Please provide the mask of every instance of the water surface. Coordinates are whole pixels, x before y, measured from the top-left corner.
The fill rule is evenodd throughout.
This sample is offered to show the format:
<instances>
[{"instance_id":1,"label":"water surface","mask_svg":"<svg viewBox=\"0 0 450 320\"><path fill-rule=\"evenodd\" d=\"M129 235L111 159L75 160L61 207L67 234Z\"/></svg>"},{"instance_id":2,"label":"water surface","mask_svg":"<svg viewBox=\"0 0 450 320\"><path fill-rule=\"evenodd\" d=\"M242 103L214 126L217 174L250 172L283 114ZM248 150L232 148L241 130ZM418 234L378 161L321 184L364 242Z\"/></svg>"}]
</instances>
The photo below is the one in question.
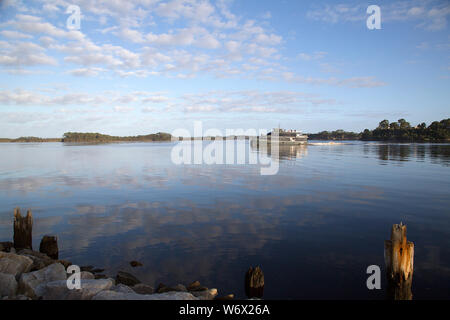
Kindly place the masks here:
<instances>
[{"instance_id":1,"label":"water surface","mask_svg":"<svg viewBox=\"0 0 450 320\"><path fill-rule=\"evenodd\" d=\"M156 286L161 282L171 285L199 280L206 286L218 288L221 294L233 293L238 297L244 297L244 274L250 265L260 265L265 273L265 298L282 299L385 299L385 290L369 291L366 287L366 267L376 263L384 272L383 241L389 238L391 225L401 221L408 226L408 239L415 243L413 295L415 299L450 298L450 144L395 144L352 142L342 145L322 145L282 148L279 173L272 176L261 176L259 165L174 165L170 157L174 143L129 143L94 145L71 145L59 143L0 143L0 241L10 241L12 237L12 215L14 207L31 208L34 216L33 247L38 248L41 237L46 234L58 235L61 257L79 265L93 265L106 269L106 273L112 277L118 269L131 272L144 282ZM143 267L131 268L128 263L133 259L144 263Z\"/></svg>"}]
</instances>

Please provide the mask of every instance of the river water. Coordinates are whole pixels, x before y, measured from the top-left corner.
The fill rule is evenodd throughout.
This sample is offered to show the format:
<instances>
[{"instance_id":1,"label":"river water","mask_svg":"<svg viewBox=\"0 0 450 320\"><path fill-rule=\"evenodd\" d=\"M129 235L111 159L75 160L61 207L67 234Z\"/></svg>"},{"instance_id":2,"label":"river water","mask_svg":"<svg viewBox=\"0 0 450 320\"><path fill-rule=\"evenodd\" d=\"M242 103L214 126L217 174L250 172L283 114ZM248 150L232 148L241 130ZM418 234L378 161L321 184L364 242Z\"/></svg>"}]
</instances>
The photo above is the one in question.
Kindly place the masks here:
<instances>
[{"instance_id":1,"label":"river water","mask_svg":"<svg viewBox=\"0 0 450 320\"><path fill-rule=\"evenodd\" d=\"M413 299L450 298L450 144L392 144L356 141L333 145L313 145L281 148L277 175L261 175L261 164L175 164L171 155L176 143L128 143L85 145L54 143L0 143L0 241L10 241L13 235L12 218L14 206L32 210L34 219L33 248L38 249L40 240L44 234L58 235L60 257L79 265L91 265L106 269L105 273L113 277L118 270L131 272L144 282L156 287L160 282L170 285L198 280L205 286L218 288L220 294L234 293L238 298L244 298L244 275L249 266L260 265L265 275L265 299L385 299L385 291L383 247L385 239L389 238L392 224L403 222L408 227L408 239L415 243ZM368 265L380 265L382 272L382 290L368 290L366 285ZM238 141L253 155L273 157L270 151L253 149L244 141ZM130 260L142 261L144 267L130 268Z\"/></svg>"}]
</instances>

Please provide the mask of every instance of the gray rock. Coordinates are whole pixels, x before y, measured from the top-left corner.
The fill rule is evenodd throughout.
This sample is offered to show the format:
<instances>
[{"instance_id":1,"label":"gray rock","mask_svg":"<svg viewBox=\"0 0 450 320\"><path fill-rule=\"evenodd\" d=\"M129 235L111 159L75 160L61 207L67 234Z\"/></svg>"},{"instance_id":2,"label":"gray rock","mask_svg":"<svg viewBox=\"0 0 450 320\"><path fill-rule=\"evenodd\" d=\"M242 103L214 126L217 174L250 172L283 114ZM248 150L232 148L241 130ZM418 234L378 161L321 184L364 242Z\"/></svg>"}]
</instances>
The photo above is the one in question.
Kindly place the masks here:
<instances>
[{"instance_id":1,"label":"gray rock","mask_svg":"<svg viewBox=\"0 0 450 320\"><path fill-rule=\"evenodd\" d=\"M193 282L187 286L187 290L189 291L196 290L201 287L201 285L199 281L195 281Z\"/></svg>"},{"instance_id":2,"label":"gray rock","mask_svg":"<svg viewBox=\"0 0 450 320\"><path fill-rule=\"evenodd\" d=\"M109 290L121 293L135 293L135 291L129 287L123 284L119 284L114 286Z\"/></svg>"},{"instance_id":3,"label":"gray rock","mask_svg":"<svg viewBox=\"0 0 450 320\"><path fill-rule=\"evenodd\" d=\"M154 288L146 284L145 284L139 283L141 284L137 284L132 287L133 291L139 294L153 294L154 292Z\"/></svg>"},{"instance_id":4,"label":"gray rock","mask_svg":"<svg viewBox=\"0 0 450 320\"><path fill-rule=\"evenodd\" d=\"M80 275L81 279L95 279L94 273L93 275L91 272L85 271L81 271Z\"/></svg>"},{"instance_id":5,"label":"gray rock","mask_svg":"<svg viewBox=\"0 0 450 320\"><path fill-rule=\"evenodd\" d=\"M86 271L90 272L95 268L91 265L87 265L89 266L81 266L80 269L82 271Z\"/></svg>"},{"instance_id":6,"label":"gray rock","mask_svg":"<svg viewBox=\"0 0 450 320\"><path fill-rule=\"evenodd\" d=\"M15 296L17 292L18 286L18 284L16 280L14 275L10 274L2 273L0 273L0 297L7 296Z\"/></svg>"},{"instance_id":7,"label":"gray rock","mask_svg":"<svg viewBox=\"0 0 450 320\"><path fill-rule=\"evenodd\" d=\"M0 252L0 273L12 274L16 277L21 274L29 271L34 261L30 259L30 258L12 253Z\"/></svg>"},{"instance_id":8,"label":"gray rock","mask_svg":"<svg viewBox=\"0 0 450 320\"><path fill-rule=\"evenodd\" d=\"M229 294L227 295L218 297L216 296L214 300L233 300L234 298L234 294Z\"/></svg>"},{"instance_id":9,"label":"gray rock","mask_svg":"<svg viewBox=\"0 0 450 320\"><path fill-rule=\"evenodd\" d=\"M149 294L125 293L121 293L109 290L103 291L94 296L91 300L199 300L195 297L190 293L186 292L176 292L174 291L165 293L157 294Z\"/></svg>"},{"instance_id":10,"label":"gray rock","mask_svg":"<svg viewBox=\"0 0 450 320\"><path fill-rule=\"evenodd\" d=\"M178 291L173 288L169 287L162 283L160 283L156 289L155 292L158 293L164 293L172 291Z\"/></svg>"},{"instance_id":11,"label":"gray rock","mask_svg":"<svg viewBox=\"0 0 450 320\"><path fill-rule=\"evenodd\" d=\"M37 289L42 283L45 283L58 280L66 280L67 276L66 270L62 264L58 263L54 263L40 270L28 273L23 273L20 278L19 283L19 292L31 298L37 298L43 295L43 292Z\"/></svg>"},{"instance_id":12,"label":"gray rock","mask_svg":"<svg viewBox=\"0 0 450 320\"><path fill-rule=\"evenodd\" d=\"M5 296L5 297L1 299L3 300L32 300L32 299L24 295L18 295L14 296Z\"/></svg>"},{"instance_id":13,"label":"gray rock","mask_svg":"<svg viewBox=\"0 0 450 320\"><path fill-rule=\"evenodd\" d=\"M112 287L114 283L114 279L81 279L81 289L74 289L72 290L68 289L66 280L54 281L48 283L42 284L37 289L42 290L43 294L42 296L44 300L90 300L94 296L100 292L104 290L108 290Z\"/></svg>"},{"instance_id":14,"label":"gray rock","mask_svg":"<svg viewBox=\"0 0 450 320\"><path fill-rule=\"evenodd\" d=\"M212 300L216 297L218 293L217 289L213 288L211 289L200 291L191 291L190 293L196 297L201 300Z\"/></svg>"},{"instance_id":15,"label":"gray rock","mask_svg":"<svg viewBox=\"0 0 450 320\"><path fill-rule=\"evenodd\" d=\"M30 269L30 271L34 271L42 269L52 264L57 262L46 255L46 254L28 249L23 249L18 252L19 255L25 256L33 260L33 263Z\"/></svg>"},{"instance_id":16,"label":"gray rock","mask_svg":"<svg viewBox=\"0 0 450 320\"><path fill-rule=\"evenodd\" d=\"M60 263L67 269L71 264L72 266L72 262L65 260L64 260L58 259L60 260L56 260L56 262Z\"/></svg>"},{"instance_id":17,"label":"gray rock","mask_svg":"<svg viewBox=\"0 0 450 320\"><path fill-rule=\"evenodd\" d=\"M175 291L186 292L187 292L187 288L183 285L181 284L179 284L174 287Z\"/></svg>"},{"instance_id":18,"label":"gray rock","mask_svg":"<svg viewBox=\"0 0 450 320\"><path fill-rule=\"evenodd\" d=\"M12 242L0 242L0 251L9 252L11 252L11 248L14 248Z\"/></svg>"},{"instance_id":19,"label":"gray rock","mask_svg":"<svg viewBox=\"0 0 450 320\"><path fill-rule=\"evenodd\" d=\"M117 274L116 279L116 284L117 284L121 283L131 287L137 284L141 283L141 281L131 274L123 271L119 271Z\"/></svg>"}]
</instances>

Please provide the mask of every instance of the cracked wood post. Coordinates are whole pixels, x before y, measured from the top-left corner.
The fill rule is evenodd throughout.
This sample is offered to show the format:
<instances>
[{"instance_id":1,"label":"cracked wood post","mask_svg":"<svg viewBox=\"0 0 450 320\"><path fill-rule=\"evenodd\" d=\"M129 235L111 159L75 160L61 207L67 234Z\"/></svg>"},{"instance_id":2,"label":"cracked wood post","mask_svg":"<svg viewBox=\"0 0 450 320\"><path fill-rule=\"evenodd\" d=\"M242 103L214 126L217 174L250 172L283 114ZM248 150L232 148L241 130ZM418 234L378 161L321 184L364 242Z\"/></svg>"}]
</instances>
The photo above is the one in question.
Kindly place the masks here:
<instances>
[{"instance_id":1,"label":"cracked wood post","mask_svg":"<svg viewBox=\"0 0 450 320\"><path fill-rule=\"evenodd\" d=\"M26 217L22 217L19 208L14 208L14 248L19 250L22 249L32 249L32 234L33 220L31 210L28 210Z\"/></svg>"},{"instance_id":2,"label":"cracked wood post","mask_svg":"<svg viewBox=\"0 0 450 320\"><path fill-rule=\"evenodd\" d=\"M254 268L250 267L246 273L245 278L245 292L248 298L261 298L263 297L264 287L264 275L260 267L258 266Z\"/></svg>"},{"instance_id":3,"label":"cracked wood post","mask_svg":"<svg viewBox=\"0 0 450 320\"><path fill-rule=\"evenodd\" d=\"M391 240L385 240L384 249L384 255L386 268L387 284L388 282L387 290L388 298L394 300L412 300L412 292L411 292L413 273L414 243L407 241L406 232L406 226L401 223L399 224L393 224L391 232Z\"/></svg>"},{"instance_id":4,"label":"cracked wood post","mask_svg":"<svg viewBox=\"0 0 450 320\"><path fill-rule=\"evenodd\" d=\"M51 258L57 260L58 258L59 253L58 248L57 237L55 236L43 235L45 236L41 239L39 251L42 253L46 254Z\"/></svg>"}]
</instances>

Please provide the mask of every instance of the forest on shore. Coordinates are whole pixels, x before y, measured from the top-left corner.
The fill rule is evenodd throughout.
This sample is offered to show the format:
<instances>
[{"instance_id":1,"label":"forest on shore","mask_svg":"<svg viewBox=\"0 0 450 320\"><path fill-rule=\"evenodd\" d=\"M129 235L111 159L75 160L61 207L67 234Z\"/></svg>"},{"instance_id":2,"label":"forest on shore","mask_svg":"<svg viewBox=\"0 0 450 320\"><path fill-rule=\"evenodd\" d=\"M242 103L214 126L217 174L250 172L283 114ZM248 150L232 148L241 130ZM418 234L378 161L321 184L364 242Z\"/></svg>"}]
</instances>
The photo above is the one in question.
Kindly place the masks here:
<instances>
[{"instance_id":1,"label":"forest on shore","mask_svg":"<svg viewBox=\"0 0 450 320\"><path fill-rule=\"evenodd\" d=\"M366 129L362 132L358 133L354 132L348 132L343 130L329 131L324 131L314 134L308 134L309 139L314 140L352 140L375 141L409 142L450 142L450 118L439 121L435 121L427 126L424 122L412 127L405 119L400 119L395 122L389 122L389 120L384 120L379 123L378 127L372 130Z\"/></svg>"},{"instance_id":2,"label":"forest on shore","mask_svg":"<svg viewBox=\"0 0 450 320\"><path fill-rule=\"evenodd\" d=\"M107 135L98 133L86 133L72 132L68 132L63 134L63 138L51 138L27 137L21 137L16 139L0 138L0 142L56 142L79 143L95 143L118 142L139 142L162 141L171 141L171 134L160 132L153 134L133 136L126 136L124 137Z\"/></svg>"}]
</instances>

